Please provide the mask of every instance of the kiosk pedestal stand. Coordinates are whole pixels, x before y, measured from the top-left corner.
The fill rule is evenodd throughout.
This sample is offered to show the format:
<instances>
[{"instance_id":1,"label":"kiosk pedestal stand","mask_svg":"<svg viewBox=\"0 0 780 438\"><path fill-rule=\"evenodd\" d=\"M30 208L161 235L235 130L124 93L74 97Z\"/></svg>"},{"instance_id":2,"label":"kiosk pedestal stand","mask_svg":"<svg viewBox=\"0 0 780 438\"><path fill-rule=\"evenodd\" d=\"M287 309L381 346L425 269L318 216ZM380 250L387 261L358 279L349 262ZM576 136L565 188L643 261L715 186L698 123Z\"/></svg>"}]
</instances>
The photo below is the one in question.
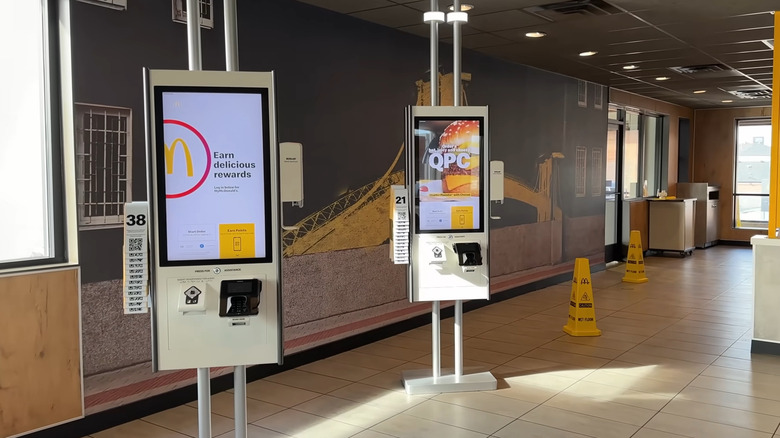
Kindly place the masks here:
<instances>
[{"instance_id":1,"label":"kiosk pedestal stand","mask_svg":"<svg viewBox=\"0 0 780 438\"><path fill-rule=\"evenodd\" d=\"M282 363L281 289L281 235L278 145L276 136L274 73L237 72L237 57L235 0L225 0L225 15L227 72L201 71L199 0L187 0L187 18L189 71L144 70L149 198L153 365L154 371L197 368L199 438L211 438L210 368L234 366L235 437L246 438L246 365Z\"/></svg>"},{"instance_id":2,"label":"kiosk pedestal stand","mask_svg":"<svg viewBox=\"0 0 780 438\"><path fill-rule=\"evenodd\" d=\"M453 5L455 12L447 14L447 21L453 24L454 48L454 107L438 107L438 22L443 21L444 14L438 11L438 1L431 0L431 11L424 16L431 26L431 107L410 107L407 111L406 127L407 137L407 182L412 216L408 277L411 302L432 301L433 370L402 371L402 379L407 393L413 394L487 390L496 390L497 382L490 372L464 374L462 332L463 316L462 299L489 299L488 228L485 220L489 210L489 181L479 162L488 163L488 112L486 107L459 107L461 98L460 25L468 19L466 13L460 11L460 2L456 0ZM440 366L440 300L455 300L454 351L454 370L446 370L443 376Z\"/></svg>"}]
</instances>

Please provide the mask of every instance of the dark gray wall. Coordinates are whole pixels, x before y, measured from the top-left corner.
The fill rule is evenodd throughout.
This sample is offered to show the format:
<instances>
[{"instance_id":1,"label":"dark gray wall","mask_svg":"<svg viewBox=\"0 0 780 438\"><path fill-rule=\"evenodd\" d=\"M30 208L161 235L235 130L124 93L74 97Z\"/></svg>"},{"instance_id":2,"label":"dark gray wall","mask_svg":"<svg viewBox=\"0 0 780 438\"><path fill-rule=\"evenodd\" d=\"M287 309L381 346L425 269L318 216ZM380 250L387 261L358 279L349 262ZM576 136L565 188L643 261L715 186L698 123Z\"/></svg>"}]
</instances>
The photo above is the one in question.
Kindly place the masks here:
<instances>
[{"instance_id":1,"label":"dark gray wall","mask_svg":"<svg viewBox=\"0 0 780 438\"><path fill-rule=\"evenodd\" d=\"M416 103L418 80L427 79L428 43L426 39L289 0L239 0L240 70L276 72L279 141L295 141L305 144L305 209L285 209L285 223L294 223L335 201L345 191L377 180L389 167L403 142L403 107ZM491 158L505 161L507 172L532 187L536 183L538 158L560 151L567 157L560 161L557 195L566 218L590 218L572 224L597 223L604 212L604 196L574 197L574 152L577 146L605 148L606 141L606 93L603 110L593 109L592 96L596 86L589 84L589 108L577 106L578 80L466 51L463 57L463 71L473 74L466 93L470 105L490 105ZM133 200L146 200L142 67L157 69L187 69L186 25L172 22L170 0L131 1L128 10L119 12L78 2L72 2L74 89L76 102L132 108ZM98 358L125 329L142 330L139 318L127 323L114 313L101 311L97 300L106 295L120 297L122 288L114 280L122 278L122 229L80 230L82 281L93 291L85 303L85 333L92 333L85 341L95 356L87 358L85 368L94 373L117 363L115 357ZM221 1L214 2L215 28L202 31L203 69L220 71L225 68ZM508 200L497 212L503 219L491 222L493 229L537 222L535 209L519 201ZM566 257L597 253L604 242L584 245L580 242L565 251ZM450 66L451 46L442 45L441 65ZM149 340L143 340L136 356L126 361L141 360ZM604 175L592 175L588 164L588 190L591 177L604 181ZM325 289L318 292L326 295L344 292ZM355 277L355 286L372 288ZM117 333L105 333L104 327L113 327ZM390 277L376 281L392 284Z\"/></svg>"}]
</instances>

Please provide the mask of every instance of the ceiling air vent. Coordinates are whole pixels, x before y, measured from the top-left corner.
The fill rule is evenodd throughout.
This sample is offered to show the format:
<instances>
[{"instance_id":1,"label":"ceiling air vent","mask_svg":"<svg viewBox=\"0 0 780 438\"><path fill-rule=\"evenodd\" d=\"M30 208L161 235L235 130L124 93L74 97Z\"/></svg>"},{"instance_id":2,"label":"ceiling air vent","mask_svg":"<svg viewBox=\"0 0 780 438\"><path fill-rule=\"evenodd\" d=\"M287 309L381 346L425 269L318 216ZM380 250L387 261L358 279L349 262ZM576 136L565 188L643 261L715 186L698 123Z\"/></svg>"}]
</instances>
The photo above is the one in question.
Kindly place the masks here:
<instances>
[{"instance_id":1,"label":"ceiling air vent","mask_svg":"<svg viewBox=\"0 0 780 438\"><path fill-rule=\"evenodd\" d=\"M622 12L621 10L603 0L569 0L564 1L529 7L523 9L524 11L552 22L586 16L599 16L610 15Z\"/></svg>"},{"instance_id":2,"label":"ceiling air vent","mask_svg":"<svg viewBox=\"0 0 780 438\"><path fill-rule=\"evenodd\" d=\"M722 64L706 64L704 65L700 65L677 67L670 67L669 69L682 74L690 74L713 73L720 72L730 70L732 69Z\"/></svg>"},{"instance_id":3,"label":"ceiling air vent","mask_svg":"<svg viewBox=\"0 0 780 438\"><path fill-rule=\"evenodd\" d=\"M760 89L749 89L727 90L723 90L739 98L744 99L771 99L772 95L772 89L762 88Z\"/></svg>"}]
</instances>

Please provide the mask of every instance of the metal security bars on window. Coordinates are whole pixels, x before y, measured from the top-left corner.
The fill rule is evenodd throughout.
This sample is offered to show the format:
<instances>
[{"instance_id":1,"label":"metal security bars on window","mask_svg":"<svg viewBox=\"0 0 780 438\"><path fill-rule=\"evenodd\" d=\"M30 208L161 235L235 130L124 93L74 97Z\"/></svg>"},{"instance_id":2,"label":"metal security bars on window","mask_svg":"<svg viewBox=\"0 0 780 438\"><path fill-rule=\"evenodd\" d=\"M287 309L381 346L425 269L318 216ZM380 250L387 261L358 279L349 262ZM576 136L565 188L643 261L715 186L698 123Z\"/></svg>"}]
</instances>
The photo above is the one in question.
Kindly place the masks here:
<instances>
[{"instance_id":1,"label":"metal security bars on window","mask_svg":"<svg viewBox=\"0 0 780 438\"><path fill-rule=\"evenodd\" d=\"M576 147L575 178L575 193L577 197L582 197L586 196L586 159L587 151L585 147Z\"/></svg>"},{"instance_id":2,"label":"metal security bars on window","mask_svg":"<svg viewBox=\"0 0 780 438\"><path fill-rule=\"evenodd\" d=\"M605 185L605 183L600 176L602 175L602 148L594 148L591 152L591 164L592 168L591 177L591 196L602 196L602 189Z\"/></svg>"},{"instance_id":3,"label":"metal security bars on window","mask_svg":"<svg viewBox=\"0 0 780 438\"><path fill-rule=\"evenodd\" d=\"M124 203L131 199L131 165L132 145L130 137L131 113L129 109L76 104L77 139L77 194L79 225L85 227L107 225L119 225L123 223Z\"/></svg>"}]
</instances>

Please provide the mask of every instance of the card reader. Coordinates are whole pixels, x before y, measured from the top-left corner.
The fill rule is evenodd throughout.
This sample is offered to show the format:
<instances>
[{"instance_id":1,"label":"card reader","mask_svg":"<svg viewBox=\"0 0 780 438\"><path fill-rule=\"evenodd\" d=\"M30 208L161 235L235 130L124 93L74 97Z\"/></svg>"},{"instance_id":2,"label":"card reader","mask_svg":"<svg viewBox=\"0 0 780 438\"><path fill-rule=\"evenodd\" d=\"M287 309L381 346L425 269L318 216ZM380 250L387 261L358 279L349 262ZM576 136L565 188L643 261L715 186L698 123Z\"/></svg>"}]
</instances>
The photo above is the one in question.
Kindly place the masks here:
<instances>
[{"instance_id":1,"label":"card reader","mask_svg":"<svg viewBox=\"0 0 780 438\"><path fill-rule=\"evenodd\" d=\"M259 312L260 295L262 287L262 282L256 279L242 279L238 280L225 280L221 281L220 290L220 304L219 317L235 317L253 315L257 315Z\"/></svg>"}]
</instances>

